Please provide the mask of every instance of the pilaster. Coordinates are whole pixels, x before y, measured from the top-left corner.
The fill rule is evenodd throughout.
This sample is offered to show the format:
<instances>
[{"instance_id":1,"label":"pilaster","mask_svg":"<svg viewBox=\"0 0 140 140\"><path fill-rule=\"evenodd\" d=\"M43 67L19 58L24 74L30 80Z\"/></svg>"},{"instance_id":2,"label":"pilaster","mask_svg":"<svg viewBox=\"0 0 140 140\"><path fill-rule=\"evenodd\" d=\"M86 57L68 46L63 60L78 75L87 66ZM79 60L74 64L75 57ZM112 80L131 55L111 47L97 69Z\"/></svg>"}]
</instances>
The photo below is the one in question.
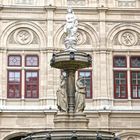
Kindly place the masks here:
<instances>
[{"instance_id":1,"label":"pilaster","mask_svg":"<svg viewBox=\"0 0 140 140\"><path fill-rule=\"evenodd\" d=\"M46 64L47 66L46 61L47 57L46 59L46 53L42 51L40 53L40 65L39 69L40 83L40 97L41 99L46 97L47 85L46 87L47 84L47 80L46 82L47 76L47 68Z\"/></svg>"},{"instance_id":2,"label":"pilaster","mask_svg":"<svg viewBox=\"0 0 140 140\"><path fill-rule=\"evenodd\" d=\"M100 48L103 48L101 49L106 48L106 22L105 24L106 16L106 12L107 8L103 7L99 7L101 8L98 8L99 15L98 19L99 17L99 27L100 41Z\"/></svg>"},{"instance_id":3,"label":"pilaster","mask_svg":"<svg viewBox=\"0 0 140 140\"><path fill-rule=\"evenodd\" d=\"M50 5L51 6L46 7L47 13L47 47L53 47L53 25L54 13L55 7L54 7Z\"/></svg>"},{"instance_id":4,"label":"pilaster","mask_svg":"<svg viewBox=\"0 0 140 140\"><path fill-rule=\"evenodd\" d=\"M47 77L46 85L47 91L47 96L46 94L47 100L47 104L50 105L55 105L55 88L54 88L56 84L55 85L54 81L56 82L57 77L56 76L56 70L51 68L50 65L50 60L53 52L48 50L47 48L53 48L54 47L53 44L53 38L54 26L53 28L54 24L54 11L56 7L53 7L53 6L49 4L50 5L46 7L47 15L47 36L46 34L47 38L47 44L46 49L47 49L46 54L46 60L47 58L46 62L47 66L45 67L47 67L46 71Z\"/></svg>"},{"instance_id":5,"label":"pilaster","mask_svg":"<svg viewBox=\"0 0 140 140\"><path fill-rule=\"evenodd\" d=\"M100 45L100 49L97 51L98 57L99 75L98 73L99 78L98 79L100 83L99 87L99 91L97 101L98 99L98 105L101 107L99 108L103 108L109 105L108 97L109 99L108 92L108 85L107 81L108 75L108 65L107 65L109 57L108 58L109 53L107 49L106 40L106 12L107 8L104 7L106 3L105 0L100 1L99 3L101 7L98 8L99 16L99 27Z\"/></svg>"},{"instance_id":6,"label":"pilaster","mask_svg":"<svg viewBox=\"0 0 140 140\"><path fill-rule=\"evenodd\" d=\"M7 79L7 75L5 74L7 74L6 69L7 71L7 60L6 62L7 58L7 51L5 50L3 50L2 55L2 98L7 98L7 84L6 83Z\"/></svg>"},{"instance_id":7,"label":"pilaster","mask_svg":"<svg viewBox=\"0 0 140 140\"><path fill-rule=\"evenodd\" d=\"M2 99L2 75L4 74L2 73L2 69L0 69L0 100ZM0 60L2 60L2 51L0 51ZM2 61L0 61L0 66L2 66ZM0 103L1 106L1 103ZM3 102L1 101L1 102Z\"/></svg>"},{"instance_id":8,"label":"pilaster","mask_svg":"<svg viewBox=\"0 0 140 140\"><path fill-rule=\"evenodd\" d=\"M99 77L100 85L100 93L98 97L99 101L99 104L100 108L104 109L102 108L104 108L108 109L110 105L110 103L109 98L110 100L109 92L109 88L108 90L109 84L108 80L109 76L109 67L108 62L109 64L109 59L110 53L106 50L100 50L99 55L100 59L99 57L100 61L99 59L99 70L100 76L99 74L100 78Z\"/></svg>"}]
</instances>

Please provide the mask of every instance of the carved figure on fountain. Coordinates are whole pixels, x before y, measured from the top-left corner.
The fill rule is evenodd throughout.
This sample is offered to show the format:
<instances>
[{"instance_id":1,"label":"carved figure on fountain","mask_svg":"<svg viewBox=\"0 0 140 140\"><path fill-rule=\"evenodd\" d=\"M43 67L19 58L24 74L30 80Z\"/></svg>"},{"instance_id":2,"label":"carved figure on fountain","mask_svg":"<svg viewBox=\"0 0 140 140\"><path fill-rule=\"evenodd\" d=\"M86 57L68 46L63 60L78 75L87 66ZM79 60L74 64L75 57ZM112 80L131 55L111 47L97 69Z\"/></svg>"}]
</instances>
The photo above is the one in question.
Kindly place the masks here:
<instances>
[{"instance_id":1,"label":"carved figure on fountain","mask_svg":"<svg viewBox=\"0 0 140 140\"><path fill-rule=\"evenodd\" d=\"M60 86L56 93L57 97L57 105L60 112L67 112L68 108L67 98L66 87L66 79L63 74L59 76L61 77L60 78L61 82L60 80Z\"/></svg>"},{"instance_id":2,"label":"carved figure on fountain","mask_svg":"<svg viewBox=\"0 0 140 140\"><path fill-rule=\"evenodd\" d=\"M85 107L85 99L86 89L86 85L84 85L82 81L83 79L83 77L79 77L76 82L76 87L75 100L75 104L76 102L75 107L75 112L83 112Z\"/></svg>"},{"instance_id":3,"label":"carved figure on fountain","mask_svg":"<svg viewBox=\"0 0 140 140\"><path fill-rule=\"evenodd\" d=\"M76 35L78 27L78 21L75 15L74 14L73 10L70 8L68 8L67 12L68 12L66 16L66 24L64 28L64 31L66 35L65 41L65 45L66 47L65 51L78 51L73 47L77 44L77 40L76 37L77 39Z\"/></svg>"}]
</instances>

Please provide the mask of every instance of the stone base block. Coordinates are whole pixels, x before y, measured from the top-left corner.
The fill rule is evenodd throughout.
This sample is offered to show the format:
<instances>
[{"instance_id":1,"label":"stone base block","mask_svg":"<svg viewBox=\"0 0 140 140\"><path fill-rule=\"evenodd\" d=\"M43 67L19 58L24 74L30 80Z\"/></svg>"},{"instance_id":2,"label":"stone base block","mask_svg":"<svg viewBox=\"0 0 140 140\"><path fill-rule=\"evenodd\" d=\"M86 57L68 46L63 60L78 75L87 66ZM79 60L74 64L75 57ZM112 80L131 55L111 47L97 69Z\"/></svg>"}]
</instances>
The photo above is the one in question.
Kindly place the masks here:
<instances>
[{"instance_id":1,"label":"stone base block","mask_svg":"<svg viewBox=\"0 0 140 140\"><path fill-rule=\"evenodd\" d=\"M54 118L54 124L55 128L68 129L87 129L88 127L89 120L87 119L85 114L83 113L57 113Z\"/></svg>"}]
</instances>

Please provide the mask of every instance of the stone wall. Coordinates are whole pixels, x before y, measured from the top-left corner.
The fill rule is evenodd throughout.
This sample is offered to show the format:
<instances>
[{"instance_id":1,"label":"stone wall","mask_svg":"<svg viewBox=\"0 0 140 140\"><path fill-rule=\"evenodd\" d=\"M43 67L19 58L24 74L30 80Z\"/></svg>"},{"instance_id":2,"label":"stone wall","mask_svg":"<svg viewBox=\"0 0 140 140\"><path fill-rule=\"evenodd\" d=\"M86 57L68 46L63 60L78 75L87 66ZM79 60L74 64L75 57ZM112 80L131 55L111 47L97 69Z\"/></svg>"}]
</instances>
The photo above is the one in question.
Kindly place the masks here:
<instances>
[{"instance_id":1,"label":"stone wall","mask_svg":"<svg viewBox=\"0 0 140 140\"><path fill-rule=\"evenodd\" d=\"M58 87L60 71L50 67L50 60L53 52L56 52L64 49L63 41L64 37L64 31L63 31L67 6L67 0L54 0L50 1L44 0L35 0L30 3L22 3L22 1L5 0L1 2L0 16L1 14L0 27L0 67L1 65L0 74L0 140L8 140L15 136L23 135L28 132L40 130L44 130L53 128L53 117L57 110L56 103L56 96L55 94ZM93 61L91 69L92 69L92 73L93 85L92 84L93 95L92 99L86 99L86 107L85 112L90 121L89 124L89 129L98 130L104 130L116 132L123 140L136 140L140 139L140 99L130 99L130 88L128 88L128 99L114 99L113 78L113 55L123 55L127 57L128 65L131 55L140 55L140 49L139 47L140 17L139 11L140 1L131 0L127 1L119 0L103 0L99 1L91 0L82 0L76 1L72 0L71 3L73 7L75 14L78 18L79 23L78 32L78 42L77 49L81 51L87 52L93 56ZM22 90L22 97L19 99L11 99L7 98L7 70L12 68L7 67L7 58L9 54L20 54L23 58L28 54L37 54L39 57L39 68L35 68L39 70L39 99L28 99L24 98L24 84ZM31 37L24 41L18 39L18 34L25 32ZM131 42L127 42L122 35L126 33L132 37ZM26 69L23 65L21 68L23 74ZM130 85L130 77L128 73L128 81ZM21 83L24 83L24 75ZM130 72L129 66L126 70ZM22 63L24 65L24 58Z\"/></svg>"}]
</instances>

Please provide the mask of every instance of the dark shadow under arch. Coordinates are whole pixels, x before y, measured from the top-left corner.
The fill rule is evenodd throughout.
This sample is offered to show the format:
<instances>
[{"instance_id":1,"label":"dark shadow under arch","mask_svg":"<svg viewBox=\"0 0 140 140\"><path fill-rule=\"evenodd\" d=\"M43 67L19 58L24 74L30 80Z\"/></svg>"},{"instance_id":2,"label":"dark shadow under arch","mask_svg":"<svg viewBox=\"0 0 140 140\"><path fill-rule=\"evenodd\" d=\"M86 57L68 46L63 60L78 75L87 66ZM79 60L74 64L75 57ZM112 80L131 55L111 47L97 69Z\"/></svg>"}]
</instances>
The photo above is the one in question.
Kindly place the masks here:
<instances>
[{"instance_id":1,"label":"dark shadow under arch","mask_svg":"<svg viewBox=\"0 0 140 140\"><path fill-rule=\"evenodd\" d=\"M4 138L1 140L21 140L21 138L24 138L27 134L27 132L16 132L18 133L13 133L8 135Z\"/></svg>"},{"instance_id":2,"label":"dark shadow under arch","mask_svg":"<svg viewBox=\"0 0 140 140\"><path fill-rule=\"evenodd\" d=\"M14 137L7 140L22 140L20 139L25 137L23 136L16 136L18 137Z\"/></svg>"}]
</instances>

